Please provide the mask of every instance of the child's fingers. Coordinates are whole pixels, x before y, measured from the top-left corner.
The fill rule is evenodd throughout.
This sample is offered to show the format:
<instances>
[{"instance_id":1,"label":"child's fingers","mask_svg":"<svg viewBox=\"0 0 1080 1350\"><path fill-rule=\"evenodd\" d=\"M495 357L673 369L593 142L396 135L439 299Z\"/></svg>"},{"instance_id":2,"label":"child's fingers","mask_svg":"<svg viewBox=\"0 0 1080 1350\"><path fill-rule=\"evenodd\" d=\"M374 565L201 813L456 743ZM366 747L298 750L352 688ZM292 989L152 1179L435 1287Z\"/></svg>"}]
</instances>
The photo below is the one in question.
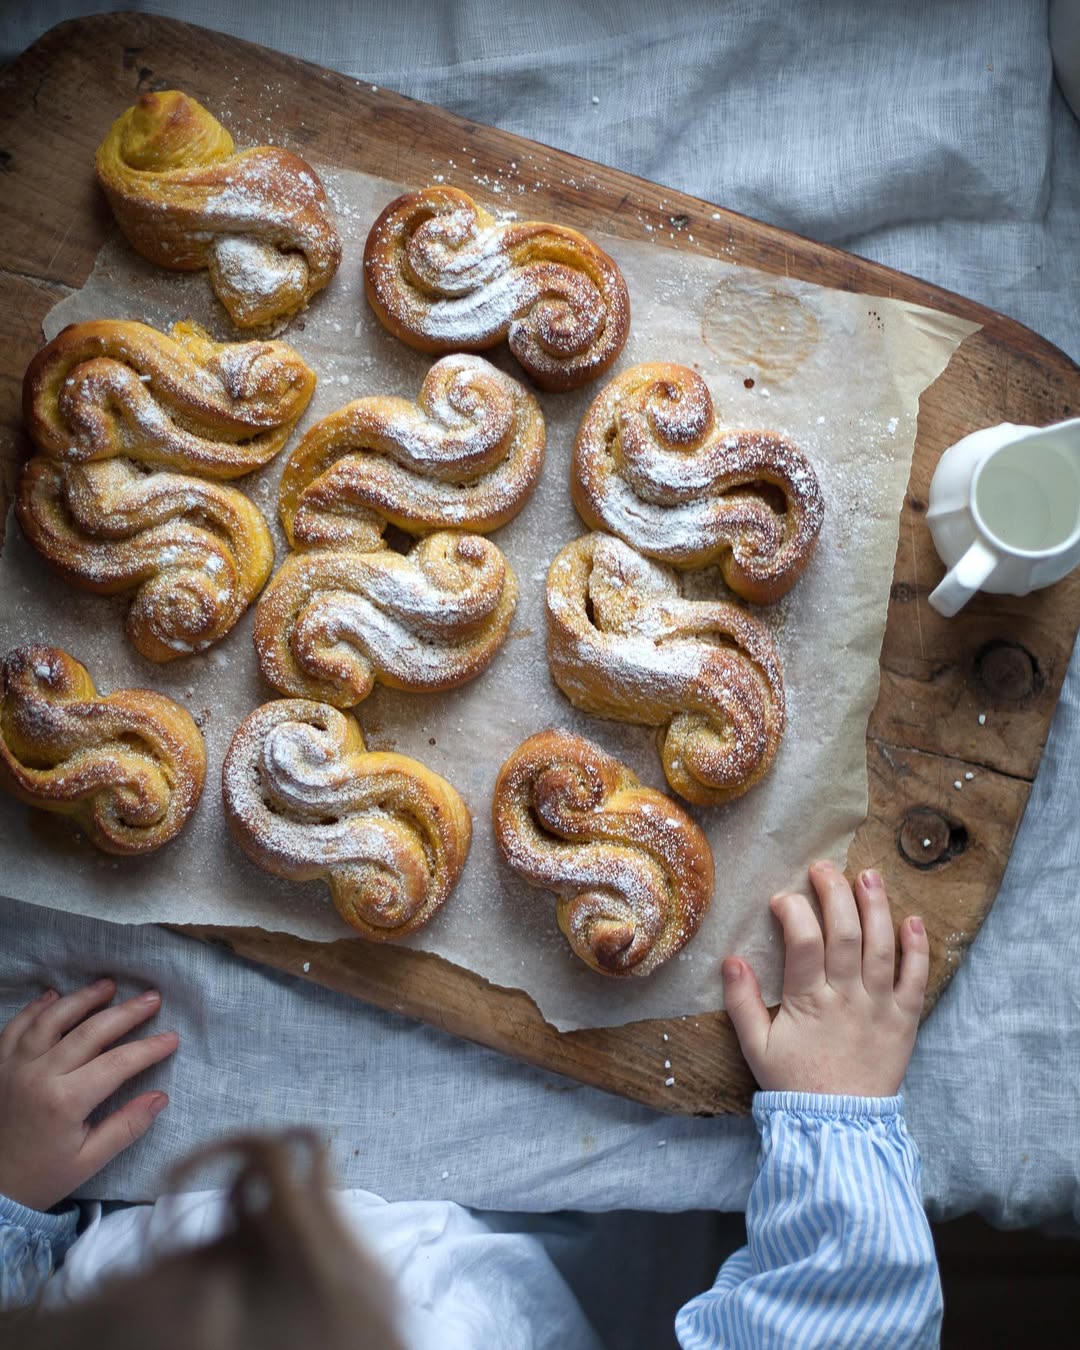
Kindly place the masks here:
<instances>
[{"instance_id":1,"label":"child's fingers","mask_svg":"<svg viewBox=\"0 0 1080 1350\"><path fill-rule=\"evenodd\" d=\"M144 1134L157 1116L168 1104L169 1098L164 1092L154 1091L143 1094L126 1104L90 1130L80 1152L80 1160L85 1162L87 1178L98 1171L120 1152Z\"/></svg>"},{"instance_id":2,"label":"child's fingers","mask_svg":"<svg viewBox=\"0 0 1080 1350\"><path fill-rule=\"evenodd\" d=\"M25 1030L20 1041L20 1048L32 1056L40 1056L52 1048L60 1038L96 1008L110 1002L115 993L115 982L107 977L70 994L57 998L42 1011Z\"/></svg>"},{"instance_id":3,"label":"child's fingers","mask_svg":"<svg viewBox=\"0 0 1080 1350\"><path fill-rule=\"evenodd\" d=\"M922 920L916 916L909 916L900 927L901 956L900 969L895 988L895 998L898 1006L905 1012L914 1017L920 1016L929 972L929 942Z\"/></svg>"},{"instance_id":4,"label":"child's fingers","mask_svg":"<svg viewBox=\"0 0 1080 1350\"><path fill-rule=\"evenodd\" d=\"M821 927L806 897L796 893L783 893L772 898L770 908L782 926L785 946L783 997L804 995L816 991L825 982L824 943Z\"/></svg>"},{"instance_id":5,"label":"child's fingers","mask_svg":"<svg viewBox=\"0 0 1080 1350\"><path fill-rule=\"evenodd\" d=\"M810 876L820 903L824 932L824 962L826 978L831 985L844 986L860 980L862 963L862 931L859 913L850 887L843 873L830 862L817 862L810 868Z\"/></svg>"},{"instance_id":6,"label":"child's fingers","mask_svg":"<svg viewBox=\"0 0 1080 1350\"><path fill-rule=\"evenodd\" d=\"M48 989L19 1011L0 1032L0 1060L6 1059L14 1050L24 1033L44 1009L60 997L56 990Z\"/></svg>"},{"instance_id":7,"label":"child's fingers","mask_svg":"<svg viewBox=\"0 0 1080 1350\"><path fill-rule=\"evenodd\" d=\"M116 1006L111 1006L87 1018L60 1040L49 1054L49 1066L60 1073L67 1073L87 1064L116 1041L144 1022L159 1010L161 999L157 991L148 991Z\"/></svg>"},{"instance_id":8,"label":"child's fingers","mask_svg":"<svg viewBox=\"0 0 1080 1350\"><path fill-rule=\"evenodd\" d=\"M755 973L747 963L737 958L726 958L722 964L725 1009L733 1025L744 1056L752 1070L765 1053L771 1026L771 1019L762 998Z\"/></svg>"},{"instance_id":9,"label":"child's fingers","mask_svg":"<svg viewBox=\"0 0 1080 1350\"><path fill-rule=\"evenodd\" d=\"M883 882L879 874L873 871L865 871L856 879L855 894L862 922L862 981L868 992L878 995L887 995L893 992L895 971L895 942L892 918Z\"/></svg>"},{"instance_id":10,"label":"child's fingers","mask_svg":"<svg viewBox=\"0 0 1080 1350\"><path fill-rule=\"evenodd\" d=\"M120 1045L100 1055L90 1063L68 1074L64 1080L72 1089L79 1108L86 1115L132 1077L172 1054L177 1047L179 1039L176 1032L168 1031Z\"/></svg>"}]
</instances>

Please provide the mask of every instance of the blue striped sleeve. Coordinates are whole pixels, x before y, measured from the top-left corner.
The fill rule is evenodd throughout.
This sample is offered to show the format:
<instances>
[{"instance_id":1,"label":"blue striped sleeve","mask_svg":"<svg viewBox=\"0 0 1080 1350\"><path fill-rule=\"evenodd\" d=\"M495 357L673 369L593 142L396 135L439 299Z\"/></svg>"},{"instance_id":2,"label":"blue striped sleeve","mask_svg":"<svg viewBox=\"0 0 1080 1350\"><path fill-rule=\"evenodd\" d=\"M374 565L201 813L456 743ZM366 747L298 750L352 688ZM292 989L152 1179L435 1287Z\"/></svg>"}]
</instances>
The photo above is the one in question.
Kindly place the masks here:
<instances>
[{"instance_id":1,"label":"blue striped sleeve","mask_svg":"<svg viewBox=\"0 0 1080 1350\"><path fill-rule=\"evenodd\" d=\"M79 1212L77 1205L71 1204L59 1213L40 1212L0 1195L0 1311L21 1307L35 1301L52 1272L74 1240L78 1226Z\"/></svg>"},{"instance_id":2,"label":"blue striped sleeve","mask_svg":"<svg viewBox=\"0 0 1080 1350\"><path fill-rule=\"evenodd\" d=\"M687 1303L676 1316L676 1333L683 1350L729 1347L779 1348L850 1347L905 1350L939 1345L943 1300L933 1242L920 1199L920 1156L903 1123L901 1098L850 1097L764 1091L755 1095L753 1112L762 1136L758 1165L746 1212L748 1242L723 1265L712 1288Z\"/></svg>"}]
</instances>

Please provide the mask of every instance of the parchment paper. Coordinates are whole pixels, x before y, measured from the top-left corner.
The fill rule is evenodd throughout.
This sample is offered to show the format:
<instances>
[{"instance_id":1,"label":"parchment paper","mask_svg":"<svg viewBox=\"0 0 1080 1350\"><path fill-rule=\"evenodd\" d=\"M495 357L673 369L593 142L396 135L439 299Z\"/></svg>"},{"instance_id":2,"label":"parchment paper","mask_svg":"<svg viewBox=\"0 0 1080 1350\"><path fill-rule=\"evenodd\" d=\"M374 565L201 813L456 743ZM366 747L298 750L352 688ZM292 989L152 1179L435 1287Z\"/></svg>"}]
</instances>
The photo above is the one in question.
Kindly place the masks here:
<instances>
[{"instance_id":1,"label":"parchment paper","mask_svg":"<svg viewBox=\"0 0 1080 1350\"><path fill-rule=\"evenodd\" d=\"M632 333L616 369L652 359L696 366L712 390L720 425L777 429L802 447L817 467L827 504L816 560L781 604L753 611L775 631L784 664L788 731L770 776L749 795L724 809L694 810L714 849L718 889L700 933L681 955L647 979L618 981L593 973L571 954L555 923L553 896L523 884L498 861L490 824L491 791L498 768L522 739L552 724L591 736L653 786L667 790L651 731L588 716L573 709L550 680L544 650L544 583L548 563L563 543L585 532L569 497L569 455L577 425L599 386L540 398L547 424L547 458L541 482L518 519L493 535L519 575L521 596L510 636L489 670L473 683L444 695L408 694L381 688L355 710L371 748L393 748L419 758L455 784L474 814L473 846L463 878L441 913L411 944L474 970L494 984L525 989L559 1030L689 1014L722 1006L719 959L735 951L754 963L767 1001L780 997L782 945L766 904L772 892L805 883L805 864L818 855L842 860L868 803L864 731L878 691L878 661L920 396L975 324L908 304L827 289L679 251L676 230L661 245L594 235L624 270L633 305ZM178 840L146 859L118 860L99 853L68 822L0 795L0 865L3 889L18 899L119 922L186 922L256 926L326 941L349 935L321 885L280 882L253 867L231 840L220 807L220 766L233 730L250 709L276 694L260 677L251 642L251 612L211 651L159 667L138 657L123 634L127 598L90 596L54 579L9 516L0 569L2 650L33 640L62 646L87 665L100 690L142 684L173 696L191 710L205 731L209 761L206 790L195 816ZM323 170L346 246L338 278L285 333L318 373L319 386L300 429L353 398L380 392L415 398L430 361L385 333L362 298L361 257L367 229L400 187L365 175ZM117 236L103 247L87 285L54 307L44 326L49 339L67 323L107 316L140 319L161 328L191 316L222 337L234 337L202 274L182 277L145 264ZM277 482L296 435L274 464L239 483L262 506L274 529L279 562L287 551L276 520ZM687 595L721 595L724 587L713 570L686 578ZM521 378L507 351L496 349L489 359Z\"/></svg>"}]
</instances>

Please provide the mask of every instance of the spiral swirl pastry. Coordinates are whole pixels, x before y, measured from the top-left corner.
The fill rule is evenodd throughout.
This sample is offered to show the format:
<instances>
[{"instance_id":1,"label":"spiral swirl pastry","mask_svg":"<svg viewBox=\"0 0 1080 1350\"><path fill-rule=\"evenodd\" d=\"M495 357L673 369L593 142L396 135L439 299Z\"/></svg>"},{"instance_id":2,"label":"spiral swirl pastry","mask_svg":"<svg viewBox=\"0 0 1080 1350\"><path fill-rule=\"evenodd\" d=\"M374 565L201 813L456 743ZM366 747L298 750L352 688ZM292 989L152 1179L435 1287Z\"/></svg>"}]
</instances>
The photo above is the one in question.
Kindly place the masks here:
<instances>
[{"instance_id":1,"label":"spiral swirl pastry","mask_svg":"<svg viewBox=\"0 0 1080 1350\"><path fill-rule=\"evenodd\" d=\"M225 813L235 838L250 859L267 872L296 881L325 879L340 917L365 938L390 942L411 935L428 922L449 896L464 867L471 840L471 817L455 788L418 761L400 754L368 752L356 720L326 705L305 700L277 700L258 707L237 729L223 764L222 784Z\"/></svg>"},{"instance_id":2,"label":"spiral swirl pastry","mask_svg":"<svg viewBox=\"0 0 1080 1350\"><path fill-rule=\"evenodd\" d=\"M145 93L116 120L96 153L97 176L120 227L136 251L155 264L178 271L208 270L213 290L238 328L284 324L332 280L340 262L341 247L322 185L311 166L290 151L268 145L237 152L230 134L197 101L178 91Z\"/></svg>"},{"instance_id":3,"label":"spiral swirl pastry","mask_svg":"<svg viewBox=\"0 0 1080 1350\"><path fill-rule=\"evenodd\" d=\"M23 381L23 416L26 429L38 449L61 464L80 464L129 455L142 463L222 479L238 477L262 466L281 450L314 392L315 374L292 348L281 342L216 343L194 323L178 323L168 335L139 322L105 320L69 325L33 358Z\"/></svg>"},{"instance_id":4,"label":"spiral swirl pastry","mask_svg":"<svg viewBox=\"0 0 1080 1350\"><path fill-rule=\"evenodd\" d=\"M703 833L682 808L662 794L641 784L632 772L587 739L552 728L528 739L511 755L499 772L492 803L495 835L505 861L530 884L557 893L557 921L575 953L598 973L617 976L646 976L683 948L697 931L711 900L714 881L713 856Z\"/></svg>"},{"instance_id":5,"label":"spiral swirl pastry","mask_svg":"<svg viewBox=\"0 0 1080 1350\"><path fill-rule=\"evenodd\" d=\"M490 663L508 631L517 599L517 579L499 548L481 536L442 531L419 542L407 556L385 549L365 553L350 549L294 553L285 560L261 598L256 610L254 640L262 672L268 681L284 693L316 699L341 707L350 707L370 695L376 682L411 691L433 691L454 688L478 676Z\"/></svg>"},{"instance_id":6,"label":"spiral swirl pastry","mask_svg":"<svg viewBox=\"0 0 1080 1350\"><path fill-rule=\"evenodd\" d=\"M612 259L578 231L553 224L497 220L465 193L449 187L431 187L393 200L369 232L364 255L365 290L373 310L389 331L412 347L433 353L487 349L505 340L518 361L538 385L549 390L569 390L599 376L614 362L627 338L630 320L629 296L621 273Z\"/></svg>"},{"instance_id":7,"label":"spiral swirl pastry","mask_svg":"<svg viewBox=\"0 0 1080 1350\"><path fill-rule=\"evenodd\" d=\"M812 557L824 518L824 504L816 474L806 457L792 443L768 431L729 431L716 427L712 400L704 382L692 369L672 364L641 364L621 373L602 390L585 416L576 438L572 471L572 496L578 512L591 528L608 530L642 553L686 570L719 563L725 583L739 596L756 603L774 603L794 585Z\"/></svg>"},{"instance_id":8,"label":"spiral swirl pastry","mask_svg":"<svg viewBox=\"0 0 1080 1350\"><path fill-rule=\"evenodd\" d=\"M700 805L718 805L744 794L768 772L779 747L785 723L784 691L779 659L768 631L735 604L683 599L675 572L645 558L612 536L594 532L565 546L552 562L547 581L548 662L556 684L575 706L600 716L658 728L658 745L667 781L683 798Z\"/></svg>"},{"instance_id":9,"label":"spiral swirl pastry","mask_svg":"<svg viewBox=\"0 0 1080 1350\"><path fill-rule=\"evenodd\" d=\"M479 357L460 353L437 361L425 378L416 404L395 397L368 397L354 401L313 425L289 458L282 479L279 498L282 523L293 547L346 547L370 550L380 547L387 522L415 535L446 528L486 531L500 527L518 513L539 477L545 450L545 425L537 400L518 383Z\"/></svg>"},{"instance_id":10,"label":"spiral swirl pastry","mask_svg":"<svg viewBox=\"0 0 1080 1350\"><path fill-rule=\"evenodd\" d=\"M63 649L34 644L10 652L0 665L0 785L29 805L74 818L97 847L112 854L133 855L151 852L175 837L195 810L205 781L206 758L203 738L189 714L175 701L144 689L126 689L99 696L87 670Z\"/></svg>"},{"instance_id":11,"label":"spiral swirl pastry","mask_svg":"<svg viewBox=\"0 0 1080 1350\"><path fill-rule=\"evenodd\" d=\"M236 488L187 475L165 472L142 473L132 459L120 458L67 466L39 454L26 463L17 488L16 515L30 543L69 583L101 595L134 591L126 622L128 637L143 657L162 663L202 649L226 635L262 587L273 565L273 545L267 525L259 510Z\"/></svg>"}]
</instances>

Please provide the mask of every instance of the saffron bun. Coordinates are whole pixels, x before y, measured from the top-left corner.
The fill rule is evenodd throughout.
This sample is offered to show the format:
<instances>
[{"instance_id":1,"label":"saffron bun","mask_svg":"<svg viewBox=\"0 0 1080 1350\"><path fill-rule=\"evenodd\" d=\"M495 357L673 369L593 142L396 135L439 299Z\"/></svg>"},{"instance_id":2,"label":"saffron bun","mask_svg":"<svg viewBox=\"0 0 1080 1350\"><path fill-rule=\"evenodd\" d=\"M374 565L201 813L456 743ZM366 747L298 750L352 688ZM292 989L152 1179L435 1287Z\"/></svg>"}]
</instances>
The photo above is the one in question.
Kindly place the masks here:
<instances>
[{"instance_id":1,"label":"saffron bun","mask_svg":"<svg viewBox=\"0 0 1080 1350\"><path fill-rule=\"evenodd\" d=\"M187 711L170 698L144 689L123 689L99 695L86 668L61 648L37 644L14 649L0 664L0 786L33 807L73 818L98 848L116 855L142 855L156 850L176 836L194 812L204 785L206 758L204 739Z\"/></svg>"},{"instance_id":2,"label":"saffron bun","mask_svg":"<svg viewBox=\"0 0 1080 1350\"><path fill-rule=\"evenodd\" d=\"M260 146L237 151L230 135L205 107L181 91L146 92L114 122L96 153L96 172L120 229L138 253L159 266L178 271L208 270L211 287L238 329L280 328L307 305L313 296L329 284L341 261L341 246L323 187L311 165L282 147Z\"/></svg>"},{"instance_id":3,"label":"saffron bun","mask_svg":"<svg viewBox=\"0 0 1080 1350\"><path fill-rule=\"evenodd\" d=\"M432 353L486 350L505 341L524 370L543 390L571 390L602 375L619 355L629 334L630 304L626 284L616 263L586 236L568 227L533 221L500 221L464 191L448 187L430 187L397 198L384 209L367 236L364 257L364 288L372 309L389 332L416 349Z\"/></svg>"},{"instance_id":4,"label":"saffron bun","mask_svg":"<svg viewBox=\"0 0 1080 1350\"><path fill-rule=\"evenodd\" d=\"M726 585L742 599L761 604L774 603L792 588L812 558L824 518L824 503L818 479L808 458L787 439L769 431L729 430L717 425L709 389L698 374L685 366L658 363L638 365L620 373L600 392L580 424L573 455L571 486L574 505L589 528L607 530L644 554L686 571L718 563Z\"/></svg>"},{"instance_id":5,"label":"saffron bun","mask_svg":"<svg viewBox=\"0 0 1080 1350\"><path fill-rule=\"evenodd\" d=\"M575 954L601 975L646 976L681 950L697 931L711 901L715 869L707 838L687 813L668 797L640 783L633 773L591 741L561 730L549 729L529 738L512 753L499 772L493 798L493 820L497 843L507 864L530 885L555 892L557 921Z\"/></svg>"},{"instance_id":6,"label":"saffron bun","mask_svg":"<svg viewBox=\"0 0 1080 1350\"><path fill-rule=\"evenodd\" d=\"M327 883L337 913L360 935L372 941L394 941L416 932L436 914L461 876L471 841L471 817L461 797L447 781L407 755L367 751L359 725L352 717L325 704L283 698L258 707L237 727L222 768L224 812L235 839L254 864L273 875L297 881L320 879Z\"/></svg>"},{"instance_id":7,"label":"saffron bun","mask_svg":"<svg viewBox=\"0 0 1080 1350\"><path fill-rule=\"evenodd\" d=\"M547 652L552 678L573 705L594 715L657 728L658 747L668 784L685 799L701 806L720 805L748 792L767 774L779 749L785 725L785 695L779 658L768 630L737 604L683 598L676 572L644 557L616 538L597 532L567 544L552 561L546 586Z\"/></svg>"}]
</instances>

